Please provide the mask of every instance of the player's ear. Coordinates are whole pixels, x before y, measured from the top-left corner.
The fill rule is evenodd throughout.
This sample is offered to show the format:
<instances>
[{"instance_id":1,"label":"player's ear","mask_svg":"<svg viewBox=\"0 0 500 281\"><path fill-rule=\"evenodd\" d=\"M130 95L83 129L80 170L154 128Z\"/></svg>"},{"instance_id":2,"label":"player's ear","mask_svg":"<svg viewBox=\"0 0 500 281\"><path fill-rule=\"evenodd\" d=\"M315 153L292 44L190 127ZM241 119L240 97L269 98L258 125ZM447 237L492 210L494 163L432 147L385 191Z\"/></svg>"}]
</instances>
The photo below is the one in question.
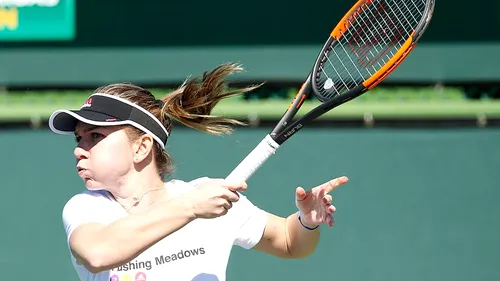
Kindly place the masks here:
<instances>
[{"instance_id":1,"label":"player's ear","mask_svg":"<svg viewBox=\"0 0 500 281\"><path fill-rule=\"evenodd\" d=\"M138 163L144 160L148 156L151 151L153 147L154 141L153 137L147 134L142 134L132 145L132 146L134 154L134 163Z\"/></svg>"}]
</instances>

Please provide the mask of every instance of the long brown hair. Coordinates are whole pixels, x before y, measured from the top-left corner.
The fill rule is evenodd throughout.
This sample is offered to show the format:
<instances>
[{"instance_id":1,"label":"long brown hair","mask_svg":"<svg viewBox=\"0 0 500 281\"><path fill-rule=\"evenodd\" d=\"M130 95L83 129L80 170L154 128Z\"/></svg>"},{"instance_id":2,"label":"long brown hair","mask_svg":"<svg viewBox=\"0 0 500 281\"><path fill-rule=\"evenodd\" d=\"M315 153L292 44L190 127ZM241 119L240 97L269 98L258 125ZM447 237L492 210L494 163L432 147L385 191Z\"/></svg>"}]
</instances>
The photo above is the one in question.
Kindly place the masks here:
<instances>
[{"instance_id":1,"label":"long brown hair","mask_svg":"<svg viewBox=\"0 0 500 281\"><path fill-rule=\"evenodd\" d=\"M150 91L136 85L125 83L113 84L97 88L94 92L114 95L126 99L144 108L154 115L165 127L170 135L173 124L171 118L188 127L211 134L219 135L232 133L232 125L244 125L244 123L237 120L211 115L212 111L219 101L229 97L254 90L261 85L256 85L243 88L237 88L228 92L228 84L225 78L234 73L243 71L242 66L232 63L221 65L210 71L204 73L202 77L189 78L177 89L161 98L162 103L158 101ZM153 149L154 158L158 172L162 178L172 173L172 160L169 154L156 143ZM136 140L143 132L129 125L127 133L132 142Z\"/></svg>"}]
</instances>

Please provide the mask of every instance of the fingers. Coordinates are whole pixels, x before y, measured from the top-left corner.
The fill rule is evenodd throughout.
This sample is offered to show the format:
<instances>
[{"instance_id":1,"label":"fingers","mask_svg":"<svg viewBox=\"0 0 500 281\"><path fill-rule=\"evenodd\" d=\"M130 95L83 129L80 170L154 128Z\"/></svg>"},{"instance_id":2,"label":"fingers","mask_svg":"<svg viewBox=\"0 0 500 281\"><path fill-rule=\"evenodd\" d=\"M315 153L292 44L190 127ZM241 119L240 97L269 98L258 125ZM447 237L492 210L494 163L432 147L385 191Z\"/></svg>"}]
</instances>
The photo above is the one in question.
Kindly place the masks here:
<instances>
[{"instance_id":1,"label":"fingers","mask_svg":"<svg viewBox=\"0 0 500 281\"><path fill-rule=\"evenodd\" d=\"M223 200L223 202L221 202L221 205L224 209L229 210L231 208L232 208L233 205L231 201L227 200Z\"/></svg>"},{"instance_id":2,"label":"fingers","mask_svg":"<svg viewBox=\"0 0 500 281\"><path fill-rule=\"evenodd\" d=\"M239 199L239 195L235 192L228 190L223 190L223 193L220 197L230 202L237 202Z\"/></svg>"},{"instance_id":3,"label":"fingers","mask_svg":"<svg viewBox=\"0 0 500 281\"><path fill-rule=\"evenodd\" d=\"M233 203L232 203L231 199L228 199L220 198L220 200L218 204L219 208L220 211L218 215L222 215L220 216L227 214L229 210L233 207ZM235 198L237 199L232 201L235 202L239 199L238 196L234 196L237 197ZM230 193L234 195L235 195L235 193L230 191L227 191Z\"/></svg>"},{"instance_id":4,"label":"fingers","mask_svg":"<svg viewBox=\"0 0 500 281\"><path fill-rule=\"evenodd\" d=\"M348 178L345 176L341 176L343 177L339 177L325 183L319 186L320 188L325 190L326 193L328 193L340 186L348 182Z\"/></svg>"},{"instance_id":5,"label":"fingers","mask_svg":"<svg viewBox=\"0 0 500 281\"><path fill-rule=\"evenodd\" d=\"M336 212L336 207L332 205L330 205L326 207L326 212L329 214L334 214L332 213Z\"/></svg>"},{"instance_id":6,"label":"fingers","mask_svg":"<svg viewBox=\"0 0 500 281\"><path fill-rule=\"evenodd\" d=\"M332 215L328 215L326 218L326 221L325 221L328 225L329 227L333 227L334 223L334 219Z\"/></svg>"},{"instance_id":7,"label":"fingers","mask_svg":"<svg viewBox=\"0 0 500 281\"><path fill-rule=\"evenodd\" d=\"M331 204L332 200L332 196L328 194L323 197L323 202L325 206L326 213L331 214L332 214L336 211L336 207L332 205Z\"/></svg>"},{"instance_id":8,"label":"fingers","mask_svg":"<svg viewBox=\"0 0 500 281\"><path fill-rule=\"evenodd\" d=\"M330 205L332 201L332 196L328 194L327 194L325 195L324 195L323 199L323 203L326 205Z\"/></svg>"},{"instance_id":9,"label":"fingers","mask_svg":"<svg viewBox=\"0 0 500 281\"><path fill-rule=\"evenodd\" d=\"M326 221L325 221L328 225L329 227L333 227L334 223L334 220L333 213L337 212L336 211L336 207L330 204L331 203L331 197L330 195L326 195L325 197L325 201L330 201L325 207L326 207Z\"/></svg>"}]
</instances>

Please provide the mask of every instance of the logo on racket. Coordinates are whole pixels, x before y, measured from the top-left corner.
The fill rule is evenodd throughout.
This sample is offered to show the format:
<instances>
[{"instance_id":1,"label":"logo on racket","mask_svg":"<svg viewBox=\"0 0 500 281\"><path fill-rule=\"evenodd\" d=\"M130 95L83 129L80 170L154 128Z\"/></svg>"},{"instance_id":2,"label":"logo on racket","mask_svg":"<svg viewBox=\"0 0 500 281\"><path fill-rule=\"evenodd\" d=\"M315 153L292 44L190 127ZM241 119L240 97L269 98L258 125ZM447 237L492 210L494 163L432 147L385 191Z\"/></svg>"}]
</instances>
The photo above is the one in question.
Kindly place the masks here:
<instances>
[{"instance_id":1,"label":"logo on racket","mask_svg":"<svg viewBox=\"0 0 500 281\"><path fill-rule=\"evenodd\" d=\"M298 130L304 126L300 123L299 123L286 133L284 135L285 138L287 138L291 135L293 134Z\"/></svg>"}]
</instances>

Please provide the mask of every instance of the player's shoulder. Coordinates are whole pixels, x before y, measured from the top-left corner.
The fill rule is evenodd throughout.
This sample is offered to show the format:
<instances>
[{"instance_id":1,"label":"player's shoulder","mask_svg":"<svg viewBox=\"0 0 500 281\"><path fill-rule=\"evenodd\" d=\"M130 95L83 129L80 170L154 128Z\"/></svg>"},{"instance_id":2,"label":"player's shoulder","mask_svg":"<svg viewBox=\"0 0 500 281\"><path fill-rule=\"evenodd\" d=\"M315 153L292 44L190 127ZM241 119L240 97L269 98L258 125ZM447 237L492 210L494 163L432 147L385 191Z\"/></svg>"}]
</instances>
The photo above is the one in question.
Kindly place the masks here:
<instances>
[{"instance_id":1,"label":"player's shoulder","mask_svg":"<svg viewBox=\"0 0 500 281\"><path fill-rule=\"evenodd\" d=\"M86 190L78 193L74 195L68 200L66 204L75 202L80 201L110 201L111 199L109 192L104 190Z\"/></svg>"},{"instance_id":2,"label":"player's shoulder","mask_svg":"<svg viewBox=\"0 0 500 281\"><path fill-rule=\"evenodd\" d=\"M96 208L100 205L102 206L103 204L110 203L112 199L110 194L106 191L102 190L90 191L92 190L85 190L70 197L64 206L63 211L64 212L68 211L72 209L88 208L89 207Z\"/></svg>"},{"instance_id":3,"label":"player's shoulder","mask_svg":"<svg viewBox=\"0 0 500 281\"><path fill-rule=\"evenodd\" d=\"M188 181L177 179L173 179L167 182L166 181L166 186L169 191L172 195L179 195L197 188L205 181L209 180L211 178L207 177L200 177L193 180Z\"/></svg>"},{"instance_id":4,"label":"player's shoulder","mask_svg":"<svg viewBox=\"0 0 500 281\"><path fill-rule=\"evenodd\" d=\"M188 182L191 186L195 187L199 187L202 183L207 181L211 179L212 178L210 178L206 176L202 176L204 177L200 177L192 180Z\"/></svg>"}]
</instances>

